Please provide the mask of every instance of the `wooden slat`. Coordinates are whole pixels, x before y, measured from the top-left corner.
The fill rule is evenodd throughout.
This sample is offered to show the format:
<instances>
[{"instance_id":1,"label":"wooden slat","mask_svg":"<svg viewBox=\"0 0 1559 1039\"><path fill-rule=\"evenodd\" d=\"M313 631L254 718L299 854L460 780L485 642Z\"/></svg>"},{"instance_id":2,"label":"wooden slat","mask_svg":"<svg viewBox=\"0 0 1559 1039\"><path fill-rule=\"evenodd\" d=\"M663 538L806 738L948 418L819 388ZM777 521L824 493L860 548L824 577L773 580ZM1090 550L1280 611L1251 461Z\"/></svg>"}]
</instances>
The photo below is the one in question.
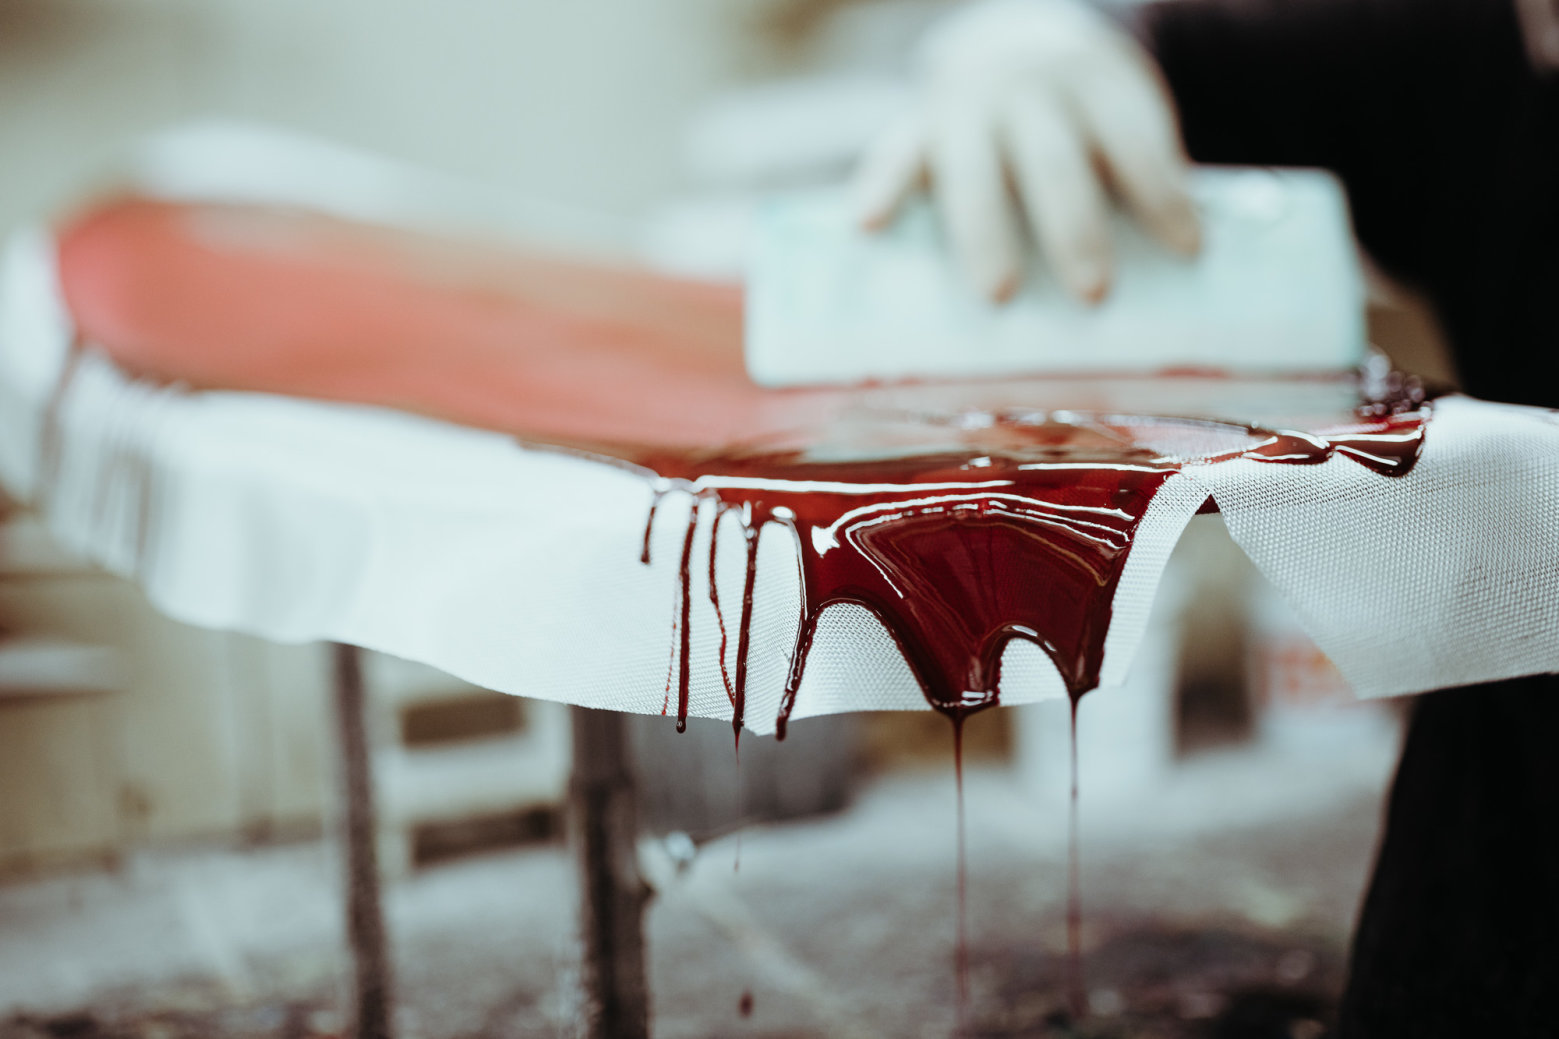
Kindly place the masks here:
<instances>
[{"instance_id":1,"label":"wooden slat","mask_svg":"<svg viewBox=\"0 0 1559 1039\"><path fill-rule=\"evenodd\" d=\"M0 642L0 702L46 698L104 694L118 691L122 685L122 664L118 653L112 648L66 641L35 638L15 638Z\"/></svg>"}]
</instances>

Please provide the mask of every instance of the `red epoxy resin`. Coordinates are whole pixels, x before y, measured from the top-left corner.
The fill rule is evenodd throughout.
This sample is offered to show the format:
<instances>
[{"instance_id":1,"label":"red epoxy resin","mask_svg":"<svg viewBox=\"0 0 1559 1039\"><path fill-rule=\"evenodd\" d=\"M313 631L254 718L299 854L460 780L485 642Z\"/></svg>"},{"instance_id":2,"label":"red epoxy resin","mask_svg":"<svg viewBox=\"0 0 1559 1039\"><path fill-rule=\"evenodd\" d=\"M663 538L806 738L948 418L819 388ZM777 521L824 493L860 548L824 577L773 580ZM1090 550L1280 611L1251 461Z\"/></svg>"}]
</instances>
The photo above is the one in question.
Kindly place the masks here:
<instances>
[{"instance_id":1,"label":"red epoxy resin","mask_svg":"<svg viewBox=\"0 0 1559 1039\"><path fill-rule=\"evenodd\" d=\"M932 708L959 715L994 704L999 686L1001 652L1012 638L1034 641L1051 657L1075 695L1096 685L1112 597L1135 527L1153 494L1174 469L1148 460L1075 468L981 458L920 458L870 463L778 465L773 459L750 463L758 472L784 471L785 476L737 477L738 464L726 465L724 475L693 479L688 492L714 502L720 522L739 522L749 537L748 575L755 573L758 538L787 531L799 554L803 606L778 723L781 736L796 697L820 616L829 605L853 602L878 617L902 651ZM751 609L749 589L741 606L732 700L739 709L744 698ZM686 661L679 661L678 714L685 717L688 691ZM682 602L690 600L690 571L684 564ZM688 546L697 511L689 517Z\"/></svg>"}]
</instances>

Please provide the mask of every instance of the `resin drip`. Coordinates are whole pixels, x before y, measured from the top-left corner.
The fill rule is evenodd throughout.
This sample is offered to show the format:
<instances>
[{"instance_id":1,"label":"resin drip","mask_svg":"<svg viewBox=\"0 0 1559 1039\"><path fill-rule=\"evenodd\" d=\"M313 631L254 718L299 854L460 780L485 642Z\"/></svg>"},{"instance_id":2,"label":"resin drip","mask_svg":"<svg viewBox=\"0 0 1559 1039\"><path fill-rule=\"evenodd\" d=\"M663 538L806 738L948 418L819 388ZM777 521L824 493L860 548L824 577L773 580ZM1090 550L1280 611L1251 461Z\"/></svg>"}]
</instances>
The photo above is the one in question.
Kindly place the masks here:
<instances>
[{"instance_id":1,"label":"resin drip","mask_svg":"<svg viewBox=\"0 0 1559 1039\"><path fill-rule=\"evenodd\" d=\"M853 604L875 615L901 651L930 706L956 719L998 702L1003 651L1013 639L1031 642L1047 653L1073 701L1097 685L1115 596L1136 530L1158 490L1187 460L1147 445L1191 436L1202 445L1197 462L1246 458L1278 464L1318 464L1338 455L1389 477L1409 472L1422 448L1425 410L1375 418L1328 435L1274 431L1224 422L1078 414L883 415L822 432L798 449L705 454L651 453L633 459L659 476L645 534L645 562L656 512L668 487L693 497L680 560L676 641L677 722L686 724L692 671L688 658L693 546L701 507L713 511L708 558L709 593L721 634L718 666L737 730L743 726L759 540L770 522L787 528L796 550L801 582L801 610L775 728L783 739L822 615L831 605ZM720 527L738 522L747 551L734 666L728 664L729 622L716 585Z\"/></svg>"},{"instance_id":2,"label":"resin drip","mask_svg":"<svg viewBox=\"0 0 1559 1039\"><path fill-rule=\"evenodd\" d=\"M1079 812L1078 751L1077 727L1079 699L1074 697L1069 706L1069 766L1070 778L1068 809L1068 897L1066 922L1068 943L1068 956L1066 982L1068 1007L1073 1019L1080 1019L1088 1013L1088 1002L1082 967L1082 948L1081 935L1082 921Z\"/></svg>"},{"instance_id":3,"label":"resin drip","mask_svg":"<svg viewBox=\"0 0 1559 1039\"><path fill-rule=\"evenodd\" d=\"M893 637L934 709L959 714L996 702L1002 650L1014 637L1034 642L1052 658L1074 696L1096 685L1111 602L1134 530L1152 495L1173 470L1148 460L1094 466L1082 471L1067 467L941 457L888 462L792 465L783 479L700 478L695 484L695 502L707 496L742 505L739 515L749 542L747 578L738 630L738 660L730 694L738 714L745 704L745 650L750 643L750 587L756 580L756 546L765 523L772 520L791 528L800 559L802 611L776 727L783 738L823 611L834 604L853 603L873 613ZM691 538L685 542L679 580L682 624L686 621ZM679 661L679 721L686 717L689 669L686 659ZM678 642L685 652L689 634L684 626Z\"/></svg>"},{"instance_id":4,"label":"resin drip","mask_svg":"<svg viewBox=\"0 0 1559 1039\"><path fill-rule=\"evenodd\" d=\"M956 935L955 956L957 991L957 1034L963 1035L967 1021L969 998L969 964L967 930L967 840L963 753L965 714L954 714L951 719L953 729L956 808Z\"/></svg>"}]
</instances>

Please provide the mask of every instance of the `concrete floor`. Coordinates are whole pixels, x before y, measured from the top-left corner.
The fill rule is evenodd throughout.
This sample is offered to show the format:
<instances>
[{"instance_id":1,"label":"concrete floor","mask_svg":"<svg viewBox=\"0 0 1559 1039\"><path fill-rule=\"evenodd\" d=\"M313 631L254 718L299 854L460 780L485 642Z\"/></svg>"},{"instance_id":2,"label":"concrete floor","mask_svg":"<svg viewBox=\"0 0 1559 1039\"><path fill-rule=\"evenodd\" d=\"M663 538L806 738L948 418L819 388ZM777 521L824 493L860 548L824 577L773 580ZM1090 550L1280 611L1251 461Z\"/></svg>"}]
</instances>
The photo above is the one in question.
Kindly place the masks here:
<instances>
[{"instance_id":1,"label":"concrete floor","mask_svg":"<svg viewBox=\"0 0 1559 1039\"><path fill-rule=\"evenodd\" d=\"M1071 1026L1061 1011L1066 877L1064 790L1023 790L1009 769L979 766L968 775L969 912L972 1001L966 1034L978 1036L1319 1036L1342 982L1348 933L1373 850L1381 795L1394 755L1394 734L1386 727L1342 753L1302 742L1205 754L1177 768L1152 790L1085 792L1082 801L1086 964L1095 1015ZM725 1036L807 1037L948 1036L955 1030L953 783L947 770L881 776L840 815L753 830L706 844L679 875L655 846L646 852L661 887L648 919L656 1035L662 1039ZM300 844L240 851L193 850L137 855L118 873L52 878L0 886L0 1038L314 1035L337 1033L341 960L334 867L328 845ZM484 854L429 868L390 886L388 907L397 961L402 1036L413 1037L520 1037L577 1035L573 880L563 847L546 844Z\"/></svg>"}]
</instances>

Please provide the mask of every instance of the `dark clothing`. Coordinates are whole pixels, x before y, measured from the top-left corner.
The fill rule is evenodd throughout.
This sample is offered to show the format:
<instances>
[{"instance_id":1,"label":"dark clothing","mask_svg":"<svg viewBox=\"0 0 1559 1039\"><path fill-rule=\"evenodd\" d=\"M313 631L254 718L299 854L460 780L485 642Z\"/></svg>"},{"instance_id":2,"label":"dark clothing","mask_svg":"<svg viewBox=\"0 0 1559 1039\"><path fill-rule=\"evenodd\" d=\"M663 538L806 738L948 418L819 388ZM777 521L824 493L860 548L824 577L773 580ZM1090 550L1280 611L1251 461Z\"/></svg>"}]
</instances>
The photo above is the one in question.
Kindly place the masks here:
<instances>
[{"instance_id":1,"label":"dark clothing","mask_svg":"<svg viewBox=\"0 0 1559 1039\"><path fill-rule=\"evenodd\" d=\"M1350 985L1338 1029L1342 1037L1494 1037L1516 1039L1559 1036L1559 752L1559 694L1550 675L1428 694L1417 702L1387 814L1384 839L1355 937Z\"/></svg>"},{"instance_id":2,"label":"dark clothing","mask_svg":"<svg viewBox=\"0 0 1559 1039\"><path fill-rule=\"evenodd\" d=\"M1382 268L1425 291L1437 309L1456 356L1466 391L1481 398L1547 406L1559 405L1559 77L1538 75L1528 64L1511 0L1173 0L1144 9L1141 22L1180 109L1187 147L1200 162L1327 167L1347 184L1359 238Z\"/></svg>"},{"instance_id":3,"label":"dark clothing","mask_svg":"<svg viewBox=\"0 0 1559 1039\"><path fill-rule=\"evenodd\" d=\"M1529 66L1511 0L1172 0L1143 9L1138 30L1158 58L1180 110L1188 149L1197 162L1327 166L1348 186L1359 238L1384 269L1423 290L1437 309L1467 392L1486 399L1559 406L1559 77L1542 77ZM1418 700L1391 799L1377 865L1356 932L1350 982L1338 1023L1342 1039L1559 1036L1559 678L1543 677L1426 694Z\"/></svg>"}]
</instances>

